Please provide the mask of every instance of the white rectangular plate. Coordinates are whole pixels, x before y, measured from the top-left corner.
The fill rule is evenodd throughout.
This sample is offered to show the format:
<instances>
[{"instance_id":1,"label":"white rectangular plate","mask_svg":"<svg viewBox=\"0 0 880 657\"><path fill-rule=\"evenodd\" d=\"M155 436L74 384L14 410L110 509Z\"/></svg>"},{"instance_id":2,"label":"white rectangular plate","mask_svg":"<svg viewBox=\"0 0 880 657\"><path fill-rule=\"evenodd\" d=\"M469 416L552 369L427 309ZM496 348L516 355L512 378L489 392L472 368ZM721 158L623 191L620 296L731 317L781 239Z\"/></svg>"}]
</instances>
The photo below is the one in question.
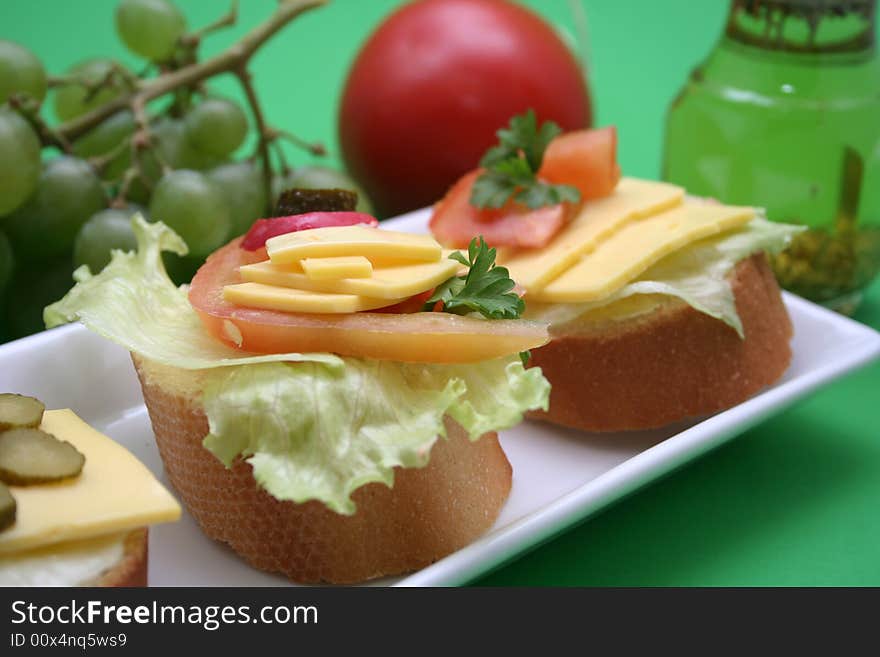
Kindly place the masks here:
<instances>
[{"instance_id":1,"label":"white rectangular plate","mask_svg":"<svg viewBox=\"0 0 880 657\"><path fill-rule=\"evenodd\" d=\"M744 403L701 421L648 432L592 435L528 421L502 434L502 444L513 466L514 478L510 497L492 530L479 540L427 568L403 578L389 578L375 583L405 585L458 585L477 577L653 480L712 449L820 387L880 355L880 333L792 295L784 295L795 329L792 366L778 383ZM80 416L127 447L167 485L138 384L127 352L78 326L68 326L0 346L0 389L38 396L51 408L73 408ZM202 535L193 519L185 512L181 522L153 527L150 538L150 585L237 586L287 585L287 579L253 570L229 550ZM423 210L385 223L398 229L424 233L427 214Z\"/></svg>"}]
</instances>

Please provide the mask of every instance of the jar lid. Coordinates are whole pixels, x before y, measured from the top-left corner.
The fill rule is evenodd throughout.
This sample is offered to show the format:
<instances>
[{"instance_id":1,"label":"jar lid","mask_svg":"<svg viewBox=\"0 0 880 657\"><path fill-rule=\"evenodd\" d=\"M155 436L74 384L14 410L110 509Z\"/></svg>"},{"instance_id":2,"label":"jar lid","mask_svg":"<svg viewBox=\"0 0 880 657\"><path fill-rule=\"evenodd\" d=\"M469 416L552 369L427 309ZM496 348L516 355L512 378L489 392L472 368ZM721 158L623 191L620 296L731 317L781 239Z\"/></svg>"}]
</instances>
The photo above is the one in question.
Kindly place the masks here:
<instances>
[{"instance_id":1,"label":"jar lid","mask_svg":"<svg viewBox=\"0 0 880 657\"><path fill-rule=\"evenodd\" d=\"M878 0L733 0L726 32L729 36L739 41L767 49L797 52L853 52L872 48L874 40L874 22Z\"/></svg>"}]
</instances>

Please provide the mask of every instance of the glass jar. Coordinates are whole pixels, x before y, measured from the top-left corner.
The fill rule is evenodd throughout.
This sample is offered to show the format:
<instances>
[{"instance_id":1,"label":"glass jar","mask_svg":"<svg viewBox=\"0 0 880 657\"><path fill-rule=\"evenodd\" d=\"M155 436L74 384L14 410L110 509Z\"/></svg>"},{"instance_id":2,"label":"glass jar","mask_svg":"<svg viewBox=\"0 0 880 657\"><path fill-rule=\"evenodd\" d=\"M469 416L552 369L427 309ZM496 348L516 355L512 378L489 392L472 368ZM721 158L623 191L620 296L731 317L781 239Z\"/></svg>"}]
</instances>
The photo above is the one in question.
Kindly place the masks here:
<instances>
[{"instance_id":1,"label":"glass jar","mask_svg":"<svg viewBox=\"0 0 880 657\"><path fill-rule=\"evenodd\" d=\"M797 237L786 251L774 258L774 268L783 287L843 312L851 313L861 300L861 291L880 270L880 61L874 52L876 0L732 0L724 35L709 56L694 71L668 110L663 165L663 178L686 187L690 193L713 197L727 203L764 206L770 219L806 225L809 229Z\"/></svg>"}]
</instances>

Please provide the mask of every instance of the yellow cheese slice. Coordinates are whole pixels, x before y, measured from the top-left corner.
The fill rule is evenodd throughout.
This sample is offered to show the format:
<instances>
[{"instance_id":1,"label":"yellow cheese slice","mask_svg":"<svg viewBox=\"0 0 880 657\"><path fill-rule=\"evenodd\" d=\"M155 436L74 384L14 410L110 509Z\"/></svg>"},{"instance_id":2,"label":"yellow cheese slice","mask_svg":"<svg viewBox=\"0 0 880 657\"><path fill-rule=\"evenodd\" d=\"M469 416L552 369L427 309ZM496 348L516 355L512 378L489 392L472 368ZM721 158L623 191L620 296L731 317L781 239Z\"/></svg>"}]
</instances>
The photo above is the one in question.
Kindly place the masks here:
<instances>
[{"instance_id":1,"label":"yellow cheese slice","mask_svg":"<svg viewBox=\"0 0 880 657\"><path fill-rule=\"evenodd\" d=\"M542 289L529 292L529 298L540 302L577 303L601 299L613 293L665 256L690 243L743 225L755 217L755 210L750 207L727 206L702 202L687 202L680 206L643 220L627 225L599 244L597 248Z\"/></svg>"},{"instance_id":2,"label":"yellow cheese slice","mask_svg":"<svg viewBox=\"0 0 880 657\"><path fill-rule=\"evenodd\" d=\"M436 262L413 264L404 266L373 269L373 277L344 279L331 281L310 279L305 274L298 271L296 265L276 265L268 261L240 267L239 271L243 280L266 285L320 292L370 297L387 300L407 298L431 289L457 274L462 265L454 260L443 259Z\"/></svg>"},{"instance_id":3,"label":"yellow cheese slice","mask_svg":"<svg viewBox=\"0 0 880 657\"><path fill-rule=\"evenodd\" d=\"M363 226L346 226L317 228L290 233L271 238L265 243L271 261L276 264L290 263L308 258L319 258L345 256L357 256L398 259L406 261L438 261L441 257L442 251L440 245L430 235L418 235Z\"/></svg>"},{"instance_id":4,"label":"yellow cheese slice","mask_svg":"<svg viewBox=\"0 0 880 657\"><path fill-rule=\"evenodd\" d=\"M511 253L507 250L498 253L498 262L508 268L513 279L531 293L543 287L567 269L577 263L581 256L591 251L598 244L628 222L647 217L680 204L684 196L684 189L665 183L629 178L623 178L610 196L586 202L576 218L557 235L549 245L539 250L523 250Z\"/></svg>"},{"instance_id":5,"label":"yellow cheese slice","mask_svg":"<svg viewBox=\"0 0 880 657\"><path fill-rule=\"evenodd\" d=\"M238 305L285 312L312 313L328 313L332 314L351 313L393 305L403 299L393 299L373 298L359 295L316 292L251 282L225 286L222 294L225 300ZM365 279L349 279L353 280L367 280Z\"/></svg>"},{"instance_id":6,"label":"yellow cheese slice","mask_svg":"<svg viewBox=\"0 0 880 657\"><path fill-rule=\"evenodd\" d=\"M349 278L369 278L372 274L373 266L369 259L362 256L339 256L341 257L318 258L307 258L301 261L301 267L307 277L312 280L335 280Z\"/></svg>"},{"instance_id":7,"label":"yellow cheese slice","mask_svg":"<svg viewBox=\"0 0 880 657\"><path fill-rule=\"evenodd\" d=\"M171 495L143 464L122 446L94 429L69 410L55 410L45 412L41 429L71 443L87 457L82 472L78 477L58 483L24 487L9 486L17 505L16 522L9 528L0 533L0 555L62 542L129 530L161 522L178 520L181 508Z\"/></svg>"}]
</instances>

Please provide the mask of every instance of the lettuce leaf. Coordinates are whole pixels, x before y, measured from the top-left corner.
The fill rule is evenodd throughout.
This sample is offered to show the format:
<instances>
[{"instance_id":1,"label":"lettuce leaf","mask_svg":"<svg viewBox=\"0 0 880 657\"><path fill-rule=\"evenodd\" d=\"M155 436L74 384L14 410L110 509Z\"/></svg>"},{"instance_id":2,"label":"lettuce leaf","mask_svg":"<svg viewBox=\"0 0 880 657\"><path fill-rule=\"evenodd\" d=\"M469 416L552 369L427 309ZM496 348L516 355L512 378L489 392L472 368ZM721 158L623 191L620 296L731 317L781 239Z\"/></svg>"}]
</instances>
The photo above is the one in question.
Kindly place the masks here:
<instances>
[{"instance_id":1,"label":"lettuce leaf","mask_svg":"<svg viewBox=\"0 0 880 657\"><path fill-rule=\"evenodd\" d=\"M113 251L111 262L97 275L92 275L87 266L80 267L74 275L78 282L63 299L47 307L43 313L47 328L78 320L92 331L150 360L186 369L205 369L234 365L280 361L312 361L341 365L341 359L332 354L301 354L297 353L258 355L240 351L219 342L208 334L188 301L185 289L176 287L165 272L161 257L162 250L184 255L189 251L182 238L161 222L150 224L138 215L131 221L138 244L137 252Z\"/></svg>"},{"instance_id":2,"label":"lettuce leaf","mask_svg":"<svg viewBox=\"0 0 880 657\"><path fill-rule=\"evenodd\" d=\"M771 222L762 217L757 217L740 229L695 243L662 259L636 279L605 299L583 304L550 304L528 303L523 318L548 322L557 327L578 319L588 313L636 295L659 295L677 297L697 310L722 321L736 330L740 337L744 337L741 321L736 310L734 297L727 275L738 261L761 249L773 253L784 249L793 235L801 231L803 227Z\"/></svg>"},{"instance_id":3,"label":"lettuce leaf","mask_svg":"<svg viewBox=\"0 0 880 657\"><path fill-rule=\"evenodd\" d=\"M255 480L277 499L298 502L320 500L337 513L352 514L357 510L349 495L365 483L380 482L392 487L394 466L423 467L438 436L445 436L444 415L449 414L475 439L487 431L505 429L519 422L525 409L547 408L550 386L537 367L525 370L518 356L465 365L416 364L344 358L344 367L335 368L319 362L258 364L215 371L210 376L203 397L211 431L202 444L228 466L239 455L252 465Z\"/></svg>"}]
</instances>

